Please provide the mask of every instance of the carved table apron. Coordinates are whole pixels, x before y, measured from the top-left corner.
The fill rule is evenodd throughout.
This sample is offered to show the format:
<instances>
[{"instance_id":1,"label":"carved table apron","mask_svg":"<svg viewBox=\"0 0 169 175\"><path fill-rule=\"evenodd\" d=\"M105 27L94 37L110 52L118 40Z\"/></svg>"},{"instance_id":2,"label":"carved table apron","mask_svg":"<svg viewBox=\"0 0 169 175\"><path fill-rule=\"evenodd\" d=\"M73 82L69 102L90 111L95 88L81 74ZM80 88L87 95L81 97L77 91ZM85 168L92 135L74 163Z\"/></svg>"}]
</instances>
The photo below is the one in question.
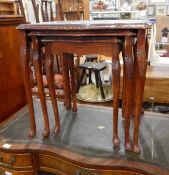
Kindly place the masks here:
<instances>
[{"instance_id":1,"label":"carved table apron","mask_svg":"<svg viewBox=\"0 0 169 175\"><path fill-rule=\"evenodd\" d=\"M33 105L29 77L29 67L30 53L31 41L33 41L33 46L37 52L35 52L34 64L38 82L41 104L42 102L42 109L44 117L44 120L47 120L47 110L44 97L45 98L42 85L42 78L40 68L40 64L38 64L40 57L38 53L40 44L44 38L48 38L50 40L55 42L59 41L64 53L64 43L73 42L77 48L79 40L88 40L91 44L93 40L96 43L100 43L100 41L110 42L111 38L115 37L118 38L122 38L124 42L125 48L124 54L125 76L124 80L125 84L125 104L129 104L125 108L125 115L128 119L131 114L131 108L132 102L134 105L134 135L133 140L134 146L133 148L135 152L139 152L138 139L138 134L140 119L144 87L145 77L147 64L146 61L145 45L146 29L150 27L147 22L142 20L137 21L131 20L114 20L110 21L59 21L36 24L32 24L20 25L18 28L23 31L24 31L26 40L25 45L26 50L23 55L25 62L25 84L27 96L31 119L31 135L35 135L36 131L36 126L35 122ZM133 64L132 57L132 48L134 47L134 65L134 70L132 74L130 69ZM125 130L126 136L129 129L130 121L131 120L127 120ZM133 47L133 38L137 38L137 43ZM126 143L128 144L130 138L126 137ZM71 53L75 53L77 51L71 51ZM132 93L134 93L133 98L131 98ZM48 123L45 128L49 128ZM113 134L117 128L115 126ZM84 54L90 53L90 50ZM114 115L116 115L115 113L119 111L114 111ZM112 65L116 67L118 65Z\"/></svg>"}]
</instances>

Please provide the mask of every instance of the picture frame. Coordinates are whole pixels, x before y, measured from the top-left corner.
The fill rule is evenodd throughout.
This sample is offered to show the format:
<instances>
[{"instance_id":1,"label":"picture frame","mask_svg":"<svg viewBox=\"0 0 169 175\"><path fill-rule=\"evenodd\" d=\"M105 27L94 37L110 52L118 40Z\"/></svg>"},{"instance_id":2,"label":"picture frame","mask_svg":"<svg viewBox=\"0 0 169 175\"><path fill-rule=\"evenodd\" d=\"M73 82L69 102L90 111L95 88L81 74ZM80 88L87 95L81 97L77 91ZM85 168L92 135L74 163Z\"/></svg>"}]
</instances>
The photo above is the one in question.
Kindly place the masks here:
<instances>
[{"instance_id":1,"label":"picture frame","mask_svg":"<svg viewBox=\"0 0 169 175\"><path fill-rule=\"evenodd\" d=\"M156 5L156 15L159 16L165 16L167 12L167 6L162 5L158 5L157 7Z\"/></svg>"},{"instance_id":2,"label":"picture frame","mask_svg":"<svg viewBox=\"0 0 169 175\"><path fill-rule=\"evenodd\" d=\"M169 22L169 16L157 16L156 23L156 42L163 43L169 43L169 25L168 20Z\"/></svg>"},{"instance_id":3,"label":"picture frame","mask_svg":"<svg viewBox=\"0 0 169 175\"><path fill-rule=\"evenodd\" d=\"M156 5L154 4L150 4L148 7L147 11L147 15L150 16L155 16L156 14Z\"/></svg>"},{"instance_id":4,"label":"picture frame","mask_svg":"<svg viewBox=\"0 0 169 175\"><path fill-rule=\"evenodd\" d=\"M156 4L160 4L159 5L168 3L168 0L150 0L150 3Z\"/></svg>"}]
</instances>

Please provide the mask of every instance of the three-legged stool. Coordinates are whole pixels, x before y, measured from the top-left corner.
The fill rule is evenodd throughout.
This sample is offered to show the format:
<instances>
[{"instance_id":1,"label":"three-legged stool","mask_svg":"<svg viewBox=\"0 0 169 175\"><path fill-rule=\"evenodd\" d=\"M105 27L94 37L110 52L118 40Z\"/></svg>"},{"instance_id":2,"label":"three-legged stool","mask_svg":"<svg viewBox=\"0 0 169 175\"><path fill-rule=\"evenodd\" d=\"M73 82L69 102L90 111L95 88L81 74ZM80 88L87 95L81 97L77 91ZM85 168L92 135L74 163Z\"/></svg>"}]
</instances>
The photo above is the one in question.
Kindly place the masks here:
<instances>
[{"instance_id":1,"label":"three-legged stool","mask_svg":"<svg viewBox=\"0 0 169 175\"><path fill-rule=\"evenodd\" d=\"M105 69L106 69L107 65L105 62L100 63L92 62L86 62L84 63L79 65L78 67L81 69L82 69L82 73L80 77L80 79L78 83L76 92L78 93L83 79L87 69L88 70L89 70L90 73L93 72L95 73L96 87L99 88L100 88L101 95L104 100L105 98L105 96L103 88L102 81L100 76L100 72ZM89 85L90 83L90 78L89 80Z\"/></svg>"}]
</instances>

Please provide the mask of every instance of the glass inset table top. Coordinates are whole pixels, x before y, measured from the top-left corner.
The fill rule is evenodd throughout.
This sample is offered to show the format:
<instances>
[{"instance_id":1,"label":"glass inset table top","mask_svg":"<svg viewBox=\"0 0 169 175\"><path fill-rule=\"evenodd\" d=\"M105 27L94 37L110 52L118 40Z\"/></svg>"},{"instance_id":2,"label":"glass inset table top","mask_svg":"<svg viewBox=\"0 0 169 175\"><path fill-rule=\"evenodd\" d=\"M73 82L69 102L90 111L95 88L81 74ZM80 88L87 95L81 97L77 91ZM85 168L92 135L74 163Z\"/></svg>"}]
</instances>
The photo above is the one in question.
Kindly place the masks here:
<instances>
[{"instance_id":1,"label":"glass inset table top","mask_svg":"<svg viewBox=\"0 0 169 175\"><path fill-rule=\"evenodd\" d=\"M141 148L141 152L139 155L131 153L125 152L124 147L124 125L125 121L121 118L121 113L119 113L119 133L121 141L120 149L114 149L112 143L112 108L93 107L86 105L79 105L77 113L73 113L72 111L68 111L64 108L63 104L59 103L59 109L61 124L61 133L56 136L52 131L48 139L43 139L42 135L43 129L43 122L42 113L39 102L35 102L35 108L37 127L37 133L36 137L32 138L28 138L29 126L29 114L27 109L17 118L4 125L0 129L0 141L4 141L7 143L19 143L32 144L30 143L53 145L51 146L61 147L71 151L82 155L95 157L102 158L109 158L122 159L136 161L158 166L167 170L169 170L169 134L168 130L169 126L169 118L165 115L149 113L145 113L141 120L139 140ZM52 108L51 103L48 103L48 110L50 121L50 125L52 129L54 125L53 119L54 120ZM133 132L131 128L131 135ZM132 140L132 134L131 137Z\"/></svg>"}]
</instances>

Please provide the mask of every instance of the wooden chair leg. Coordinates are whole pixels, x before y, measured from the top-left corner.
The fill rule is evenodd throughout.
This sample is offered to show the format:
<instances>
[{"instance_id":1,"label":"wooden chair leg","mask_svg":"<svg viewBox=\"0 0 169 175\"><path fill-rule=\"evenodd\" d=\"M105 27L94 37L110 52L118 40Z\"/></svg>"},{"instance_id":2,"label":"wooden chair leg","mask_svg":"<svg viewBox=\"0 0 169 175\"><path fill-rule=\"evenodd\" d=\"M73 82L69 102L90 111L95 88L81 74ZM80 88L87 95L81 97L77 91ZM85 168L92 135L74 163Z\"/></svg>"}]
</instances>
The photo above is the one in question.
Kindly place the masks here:
<instances>
[{"instance_id":1,"label":"wooden chair leg","mask_svg":"<svg viewBox=\"0 0 169 175\"><path fill-rule=\"evenodd\" d=\"M115 146L119 146L120 142L118 135L118 104L119 100L120 86L120 68L119 57L118 52L119 54L119 49L118 45L115 45L114 47L114 51L112 57L112 65L113 81L113 143Z\"/></svg>"},{"instance_id":2,"label":"wooden chair leg","mask_svg":"<svg viewBox=\"0 0 169 175\"><path fill-rule=\"evenodd\" d=\"M126 36L125 39L125 64L124 62L125 70L125 89L127 93L125 93L125 149L128 151L132 150L132 147L130 141L130 136L129 132L130 126L130 118L131 114L132 100L133 80L133 69L134 63L133 65L132 48L132 37L130 36Z\"/></svg>"},{"instance_id":3,"label":"wooden chair leg","mask_svg":"<svg viewBox=\"0 0 169 175\"><path fill-rule=\"evenodd\" d=\"M95 73L95 75L96 87L99 88L98 77L97 71L93 72Z\"/></svg>"},{"instance_id":4,"label":"wooden chair leg","mask_svg":"<svg viewBox=\"0 0 169 175\"><path fill-rule=\"evenodd\" d=\"M29 136L32 137L36 135L36 125L34 109L32 95L31 89L30 76L30 70L29 66L30 60L30 51L31 47L30 46L30 42L26 36L26 40L25 47L26 53L22 53L24 54L23 57L25 58L24 61L24 80L26 92L27 99L28 105L30 116L30 127Z\"/></svg>"},{"instance_id":5,"label":"wooden chair leg","mask_svg":"<svg viewBox=\"0 0 169 175\"><path fill-rule=\"evenodd\" d=\"M102 81L100 76L100 72L97 72L98 78L99 82L98 80L99 84L99 85L101 93L102 99L105 99L105 96L103 88Z\"/></svg>"},{"instance_id":6,"label":"wooden chair leg","mask_svg":"<svg viewBox=\"0 0 169 175\"><path fill-rule=\"evenodd\" d=\"M78 93L80 88L80 86L84 77L86 70L84 69L83 68L82 73L80 77L80 79L77 85L76 93Z\"/></svg>"},{"instance_id":7,"label":"wooden chair leg","mask_svg":"<svg viewBox=\"0 0 169 175\"><path fill-rule=\"evenodd\" d=\"M70 69L71 81L71 88L72 100L73 104L72 111L75 112L77 111L77 106L76 91L75 79L74 66L74 55L73 54L69 54L70 65Z\"/></svg>"},{"instance_id":8,"label":"wooden chair leg","mask_svg":"<svg viewBox=\"0 0 169 175\"><path fill-rule=\"evenodd\" d=\"M49 89L50 97L51 95L52 104L54 112L55 124L54 131L57 135L60 131L60 124L58 108L57 104L57 100L55 90L54 82L53 65L53 61L54 61L52 56L51 51L50 43L46 43L48 44L45 44L46 54L45 62L46 70L47 80Z\"/></svg>"},{"instance_id":9,"label":"wooden chair leg","mask_svg":"<svg viewBox=\"0 0 169 175\"><path fill-rule=\"evenodd\" d=\"M145 37L145 31L140 29L138 33L137 46L137 53L141 53L136 55L136 62L138 70L137 69L136 83L136 87L135 100L136 98L135 104L134 117L135 115L134 122L134 128L133 145L133 150L135 153L139 153L140 151L139 145L138 143L138 139L139 129L142 106L143 96L144 91L145 77L147 66L146 54L145 49L145 41L144 43Z\"/></svg>"},{"instance_id":10,"label":"wooden chair leg","mask_svg":"<svg viewBox=\"0 0 169 175\"><path fill-rule=\"evenodd\" d=\"M44 128L45 126L43 133L43 137L48 137L50 132L49 123L48 115L47 110L45 95L43 88L42 72L41 61L41 57L40 55L41 51L41 47L40 42L35 39L37 38L33 38L33 63L35 71L35 75L37 82L39 93L40 99L42 110L44 122Z\"/></svg>"},{"instance_id":11,"label":"wooden chair leg","mask_svg":"<svg viewBox=\"0 0 169 175\"><path fill-rule=\"evenodd\" d=\"M93 71L89 70L89 84L92 84L92 79L91 78L92 72Z\"/></svg>"}]
</instances>

